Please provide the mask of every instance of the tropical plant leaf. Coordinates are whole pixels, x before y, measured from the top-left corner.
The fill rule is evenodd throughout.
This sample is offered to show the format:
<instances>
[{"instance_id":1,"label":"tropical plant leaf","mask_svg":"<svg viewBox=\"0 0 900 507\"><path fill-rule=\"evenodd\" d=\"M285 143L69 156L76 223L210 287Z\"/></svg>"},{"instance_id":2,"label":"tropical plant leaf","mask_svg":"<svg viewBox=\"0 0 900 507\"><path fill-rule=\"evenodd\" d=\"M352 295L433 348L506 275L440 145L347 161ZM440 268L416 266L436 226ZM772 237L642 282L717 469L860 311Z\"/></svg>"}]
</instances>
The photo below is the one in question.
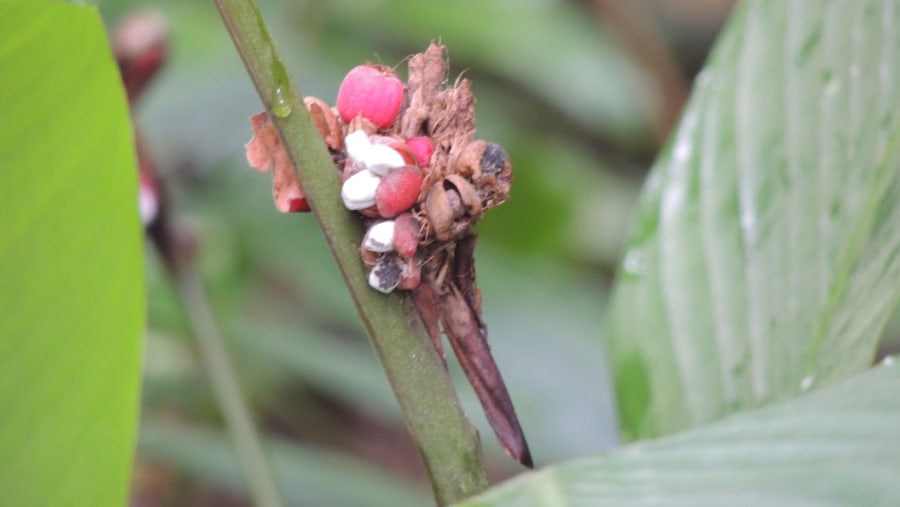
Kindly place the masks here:
<instances>
[{"instance_id":1,"label":"tropical plant leaf","mask_svg":"<svg viewBox=\"0 0 900 507\"><path fill-rule=\"evenodd\" d=\"M629 445L607 455L568 462L515 478L462 505L473 507L506 506L600 507L659 506L673 507L740 506L794 507L799 506L892 506L900 503L900 424L900 396L900 367L883 366L798 399L736 415L710 425L656 440Z\"/></svg>"},{"instance_id":2,"label":"tropical plant leaf","mask_svg":"<svg viewBox=\"0 0 900 507\"><path fill-rule=\"evenodd\" d=\"M0 224L0 309L0 406L4 407L0 430L0 488L4 505L39 506L110 506L126 504L134 444L139 388L139 341L144 325L142 242L137 209L137 174L126 100L100 18L93 8L64 3L23 0L0 2L0 161L0 200L5 205Z\"/></svg>"},{"instance_id":3,"label":"tropical plant leaf","mask_svg":"<svg viewBox=\"0 0 900 507\"><path fill-rule=\"evenodd\" d=\"M870 365L880 331L900 291L900 123L896 114L900 109L900 6L894 1L751 0L742 4L725 30L706 69L697 78L696 89L672 142L653 170L640 202L636 227L619 273L611 317L611 348L624 433L630 437L647 437L667 433L843 379Z\"/></svg>"}]
</instances>

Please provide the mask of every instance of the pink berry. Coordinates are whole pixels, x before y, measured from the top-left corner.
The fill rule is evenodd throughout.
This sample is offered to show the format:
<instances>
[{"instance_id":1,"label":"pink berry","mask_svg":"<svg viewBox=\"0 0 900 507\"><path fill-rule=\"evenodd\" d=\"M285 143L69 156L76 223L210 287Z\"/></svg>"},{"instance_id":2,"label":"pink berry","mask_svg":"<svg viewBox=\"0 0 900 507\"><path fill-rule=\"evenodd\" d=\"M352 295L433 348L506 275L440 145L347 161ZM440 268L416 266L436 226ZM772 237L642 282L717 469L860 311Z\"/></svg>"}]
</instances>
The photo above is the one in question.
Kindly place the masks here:
<instances>
[{"instance_id":1,"label":"pink berry","mask_svg":"<svg viewBox=\"0 0 900 507\"><path fill-rule=\"evenodd\" d=\"M423 180L422 172L414 166L408 165L390 171L382 180L376 190L375 201L379 214L384 218L392 218L411 208L417 202Z\"/></svg>"},{"instance_id":2,"label":"pink berry","mask_svg":"<svg viewBox=\"0 0 900 507\"><path fill-rule=\"evenodd\" d=\"M434 144L430 137L424 136L412 137L406 141L406 145L413 153L417 159L420 167L425 168L429 167L434 150Z\"/></svg>"},{"instance_id":3,"label":"pink berry","mask_svg":"<svg viewBox=\"0 0 900 507\"><path fill-rule=\"evenodd\" d=\"M419 240L420 224L411 213L406 212L400 215L394 220L394 225L393 248L405 259L409 259L414 256L418 246Z\"/></svg>"},{"instance_id":4,"label":"pink berry","mask_svg":"<svg viewBox=\"0 0 900 507\"><path fill-rule=\"evenodd\" d=\"M385 128L394 123L402 104L404 96L403 84L391 69L386 67L370 65L362 65L352 68L342 82L337 95L336 106L340 115L344 122L349 122L359 114L380 128Z\"/></svg>"}]
</instances>

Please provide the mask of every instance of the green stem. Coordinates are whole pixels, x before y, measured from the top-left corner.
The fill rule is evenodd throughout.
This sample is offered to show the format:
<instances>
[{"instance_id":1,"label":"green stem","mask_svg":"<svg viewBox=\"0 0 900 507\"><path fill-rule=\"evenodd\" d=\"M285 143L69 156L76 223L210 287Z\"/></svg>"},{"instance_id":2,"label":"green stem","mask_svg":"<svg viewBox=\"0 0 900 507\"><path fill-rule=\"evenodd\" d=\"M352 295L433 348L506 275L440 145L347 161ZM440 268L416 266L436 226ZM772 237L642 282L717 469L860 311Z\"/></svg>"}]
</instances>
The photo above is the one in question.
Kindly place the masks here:
<instances>
[{"instance_id":1,"label":"green stem","mask_svg":"<svg viewBox=\"0 0 900 507\"><path fill-rule=\"evenodd\" d=\"M200 282L189 268L173 270L173 275L193 328L199 346L201 359L207 371L237 452L238 459L244 469L252 499L257 507L279 507L283 505L270 467L262 447L258 433L240 390L231 362L217 327Z\"/></svg>"},{"instance_id":2,"label":"green stem","mask_svg":"<svg viewBox=\"0 0 900 507\"><path fill-rule=\"evenodd\" d=\"M408 295L398 293L383 295L370 288L358 254L359 243L363 234L359 220L344 208L339 195L340 177L303 103L302 96L289 78L256 5L253 0L215 0L220 12L268 113L274 122L293 161L309 202L368 332L373 347L385 371L404 414L409 429L419 448L429 474L438 504L454 503L483 490L488 486L478 434L464 415L444 364L437 354Z\"/></svg>"}]
</instances>

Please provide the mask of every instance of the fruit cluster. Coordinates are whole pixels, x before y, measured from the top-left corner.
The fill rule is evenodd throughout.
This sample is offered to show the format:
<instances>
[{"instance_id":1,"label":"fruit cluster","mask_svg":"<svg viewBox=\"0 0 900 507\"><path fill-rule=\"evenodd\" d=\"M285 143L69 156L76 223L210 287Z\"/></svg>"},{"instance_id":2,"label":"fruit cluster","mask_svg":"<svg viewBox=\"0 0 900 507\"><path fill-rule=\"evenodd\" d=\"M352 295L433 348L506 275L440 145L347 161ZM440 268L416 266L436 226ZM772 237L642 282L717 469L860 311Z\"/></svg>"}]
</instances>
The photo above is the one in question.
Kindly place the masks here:
<instances>
[{"instance_id":1,"label":"fruit cluster","mask_svg":"<svg viewBox=\"0 0 900 507\"><path fill-rule=\"evenodd\" d=\"M432 44L427 51L410 58L409 82L404 85L392 68L369 64L354 67L341 82L334 109L315 97L305 99L306 106L342 176L341 198L346 208L359 212L364 217L366 232L361 244L361 257L369 272L369 285L387 294L395 289L415 289L420 283L422 268L434 256L428 253L470 233L470 226L482 217L483 211L506 200L513 173L506 152L498 145L474 139L474 100L467 80L458 80L452 87L444 87L447 70L443 46ZM289 164L279 172L279 154L284 152L268 118L263 114L253 118L254 138L247 146L250 165L264 171L274 165L275 181L273 188L276 204L282 212L308 210L302 191Z\"/></svg>"}]
</instances>

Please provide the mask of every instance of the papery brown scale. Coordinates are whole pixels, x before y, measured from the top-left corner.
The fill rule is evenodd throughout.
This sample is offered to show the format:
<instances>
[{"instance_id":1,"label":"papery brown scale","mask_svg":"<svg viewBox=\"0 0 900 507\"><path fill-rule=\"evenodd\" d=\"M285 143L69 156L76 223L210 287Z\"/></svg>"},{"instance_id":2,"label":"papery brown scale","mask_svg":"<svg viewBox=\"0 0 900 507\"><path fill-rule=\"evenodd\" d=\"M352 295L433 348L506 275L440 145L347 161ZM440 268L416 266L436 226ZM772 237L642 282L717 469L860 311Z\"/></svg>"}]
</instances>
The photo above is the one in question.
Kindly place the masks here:
<instances>
[{"instance_id":1,"label":"papery brown scale","mask_svg":"<svg viewBox=\"0 0 900 507\"><path fill-rule=\"evenodd\" d=\"M441 89L446 75L448 66L445 57L446 46L433 43L424 52L414 55L408 63L409 72L407 88L408 105L401 121L400 134L405 138L410 138L431 133L425 131L425 124L431 114L432 108L438 93Z\"/></svg>"},{"instance_id":2,"label":"papery brown scale","mask_svg":"<svg viewBox=\"0 0 900 507\"><path fill-rule=\"evenodd\" d=\"M456 191L459 198L463 213L475 218L477 221L482 210L481 198L474 186L467 180L460 175L452 174L445 178L443 185L446 188L451 188Z\"/></svg>"},{"instance_id":3,"label":"papery brown scale","mask_svg":"<svg viewBox=\"0 0 900 507\"><path fill-rule=\"evenodd\" d=\"M247 159L250 166L262 172L267 172L270 168L273 173L273 198L277 209L283 213L304 211L299 202L306 202L305 195L298 179L290 157L283 145L279 136L267 113L263 112L253 116L250 120L253 136L246 146Z\"/></svg>"},{"instance_id":4,"label":"papery brown scale","mask_svg":"<svg viewBox=\"0 0 900 507\"><path fill-rule=\"evenodd\" d=\"M475 179L481 176L481 160L488 143L482 140L475 140L464 147L457 155L452 164L458 174Z\"/></svg>"},{"instance_id":5,"label":"papery brown scale","mask_svg":"<svg viewBox=\"0 0 900 507\"><path fill-rule=\"evenodd\" d=\"M425 214L432 232L436 239L444 241L450 238L450 231L455 219L454 214L454 210L446 190L440 183L432 186L425 200L424 207Z\"/></svg>"},{"instance_id":6,"label":"papery brown scale","mask_svg":"<svg viewBox=\"0 0 900 507\"><path fill-rule=\"evenodd\" d=\"M331 150L340 150L343 145L343 132L338 118L327 104L319 98L309 96L304 98L304 102L310 114L311 119L318 129L321 137Z\"/></svg>"}]
</instances>

